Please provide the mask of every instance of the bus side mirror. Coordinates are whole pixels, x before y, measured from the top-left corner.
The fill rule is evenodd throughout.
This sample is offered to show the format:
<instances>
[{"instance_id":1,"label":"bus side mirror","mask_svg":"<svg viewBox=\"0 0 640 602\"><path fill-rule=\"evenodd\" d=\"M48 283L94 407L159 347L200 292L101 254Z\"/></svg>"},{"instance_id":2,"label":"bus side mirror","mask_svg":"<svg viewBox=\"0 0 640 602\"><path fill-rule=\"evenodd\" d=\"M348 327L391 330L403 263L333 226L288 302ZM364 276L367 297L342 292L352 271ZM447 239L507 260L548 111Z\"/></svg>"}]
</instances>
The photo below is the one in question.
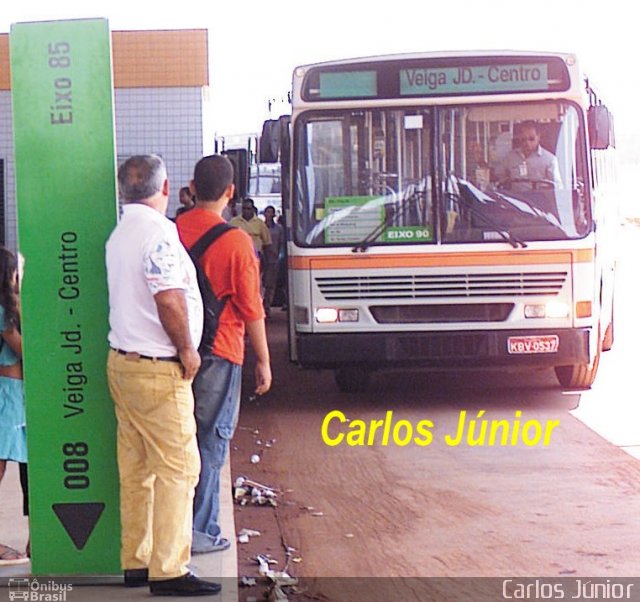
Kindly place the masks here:
<instances>
[{"instance_id":1,"label":"bus side mirror","mask_svg":"<svg viewBox=\"0 0 640 602\"><path fill-rule=\"evenodd\" d=\"M605 105L596 105L590 107L588 111L588 123L590 144L590 148L596 150L604 150L614 145L613 128L613 119L611 114Z\"/></svg>"},{"instance_id":2,"label":"bus side mirror","mask_svg":"<svg viewBox=\"0 0 640 602\"><path fill-rule=\"evenodd\" d=\"M235 189L234 200L243 200L247 195L249 174L248 153L246 149L232 149L221 152L229 159L233 165L234 171L234 181Z\"/></svg>"},{"instance_id":3,"label":"bus side mirror","mask_svg":"<svg viewBox=\"0 0 640 602\"><path fill-rule=\"evenodd\" d=\"M259 163L277 163L279 159L281 143L280 136L280 127L279 120L266 120L263 124L262 132L260 137L259 152Z\"/></svg>"}]
</instances>

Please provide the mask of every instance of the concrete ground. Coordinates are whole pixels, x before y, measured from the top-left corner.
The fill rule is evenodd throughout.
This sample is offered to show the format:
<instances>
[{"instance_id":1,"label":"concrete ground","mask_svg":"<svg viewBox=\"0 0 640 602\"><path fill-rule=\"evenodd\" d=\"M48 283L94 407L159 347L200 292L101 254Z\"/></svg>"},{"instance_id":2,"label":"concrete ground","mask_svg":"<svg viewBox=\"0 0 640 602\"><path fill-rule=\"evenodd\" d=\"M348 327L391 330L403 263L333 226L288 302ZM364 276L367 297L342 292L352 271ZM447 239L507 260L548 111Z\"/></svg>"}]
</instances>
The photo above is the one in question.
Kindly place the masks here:
<instances>
[{"instance_id":1,"label":"concrete ground","mask_svg":"<svg viewBox=\"0 0 640 602\"><path fill-rule=\"evenodd\" d=\"M222 593L211 599L229 602L237 600L237 553L229 461L227 460L221 485L221 510L220 521L223 534L229 538L232 546L224 552L194 556L190 565L195 574L223 584ZM64 576L55 578L55 583L68 585L66 591L59 592L61 602L74 602L148 599L149 591L146 587L134 589L122 587L122 575L98 575L91 577L83 577ZM7 545L19 550L24 550L28 535L28 521L22 514L22 495L19 482L17 463L9 462L7 468L7 472L0 486L0 543ZM54 579L43 576L32 576L31 571L31 563L0 567L0 592L6 587L10 597L4 598L4 594L0 593L0 599L20 599L16 594L18 583L26 584L25 579L32 585L37 581L41 586Z\"/></svg>"}]
</instances>

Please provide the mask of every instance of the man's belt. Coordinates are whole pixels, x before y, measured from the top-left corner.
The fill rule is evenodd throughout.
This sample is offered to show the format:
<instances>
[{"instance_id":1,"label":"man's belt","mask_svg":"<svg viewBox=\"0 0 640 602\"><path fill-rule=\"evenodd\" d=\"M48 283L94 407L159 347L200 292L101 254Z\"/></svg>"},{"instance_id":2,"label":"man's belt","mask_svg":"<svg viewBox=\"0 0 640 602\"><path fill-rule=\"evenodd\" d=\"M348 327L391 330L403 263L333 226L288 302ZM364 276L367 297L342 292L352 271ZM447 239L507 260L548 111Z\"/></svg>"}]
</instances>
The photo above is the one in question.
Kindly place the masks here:
<instances>
[{"instance_id":1,"label":"man's belt","mask_svg":"<svg viewBox=\"0 0 640 602\"><path fill-rule=\"evenodd\" d=\"M132 360L142 359L147 360L156 361L181 362L178 356L153 357L133 352L126 351L119 349L111 348L111 349L121 355L123 355Z\"/></svg>"}]
</instances>

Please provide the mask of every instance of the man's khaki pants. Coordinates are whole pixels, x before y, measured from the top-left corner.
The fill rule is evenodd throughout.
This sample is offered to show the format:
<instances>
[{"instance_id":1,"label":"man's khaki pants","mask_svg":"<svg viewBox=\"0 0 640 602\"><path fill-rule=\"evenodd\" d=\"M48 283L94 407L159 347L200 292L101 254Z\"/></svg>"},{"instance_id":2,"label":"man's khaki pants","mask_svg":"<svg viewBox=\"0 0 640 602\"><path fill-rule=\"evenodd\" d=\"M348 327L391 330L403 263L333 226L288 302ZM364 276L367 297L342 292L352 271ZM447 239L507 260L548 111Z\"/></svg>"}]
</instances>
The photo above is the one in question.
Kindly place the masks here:
<instances>
[{"instance_id":1,"label":"man's khaki pants","mask_svg":"<svg viewBox=\"0 0 640 602\"><path fill-rule=\"evenodd\" d=\"M122 537L121 560L123 569L149 568L149 579L171 579L187 573L192 537L193 496L200 470L191 382L182 378L182 366L178 362L138 359L111 350L109 354L107 369L110 391L114 401L118 425L117 433Z\"/></svg>"}]
</instances>

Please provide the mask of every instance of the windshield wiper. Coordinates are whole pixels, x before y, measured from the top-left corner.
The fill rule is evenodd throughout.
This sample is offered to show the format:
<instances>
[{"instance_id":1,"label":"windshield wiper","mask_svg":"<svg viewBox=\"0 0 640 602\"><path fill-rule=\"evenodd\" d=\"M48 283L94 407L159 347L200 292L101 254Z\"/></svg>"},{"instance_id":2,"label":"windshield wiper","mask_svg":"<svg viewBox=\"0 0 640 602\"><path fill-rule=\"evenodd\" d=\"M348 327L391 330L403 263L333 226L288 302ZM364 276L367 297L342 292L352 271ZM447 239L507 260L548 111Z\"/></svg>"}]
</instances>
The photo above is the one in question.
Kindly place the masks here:
<instances>
[{"instance_id":1,"label":"windshield wiper","mask_svg":"<svg viewBox=\"0 0 640 602\"><path fill-rule=\"evenodd\" d=\"M556 216L543 210L539 207L535 206L529 199L519 196L515 197L510 196L499 190L492 190L490 195L478 189L470 183L462 180L457 180L463 189L475 199L482 203L487 203L480 197L483 196L492 202L499 201L499 206L510 209L529 218L540 220L544 220L547 224L558 228L563 229Z\"/></svg>"},{"instance_id":2,"label":"windshield wiper","mask_svg":"<svg viewBox=\"0 0 640 602\"><path fill-rule=\"evenodd\" d=\"M407 214L408 210L416 200L419 193L411 187L407 189L407 193L394 203L399 206L400 211L396 211L394 205L390 203L385 204L384 208L385 212L384 220L379 224L360 242L352 248L352 252L364 252L395 222L397 223L399 217L404 218Z\"/></svg>"},{"instance_id":3,"label":"windshield wiper","mask_svg":"<svg viewBox=\"0 0 640 602\"><path fill-rule=\"evenodd\" d=\"M352 248L352 252L365 252L371 244L375 242L393 223L393 214L391 211L387 211L385 206L385 219L360 242Z\"/></svg>"},{"instance_id":4,"label":"windshield wiper","mask_svg":"<svg viewBox=\"0 0 640 602\"><path fill-rule=\"evenodd\" d=\"M489 227L514 248L526 248L527 244L521 239L510 232L497 222L488 216L481 210L476 207L467 199L466 195L454 192L446 192L445 194L451 197L459 204L463 203L468 211ZM463 180L458 180L458 185L462 191L468 193L475 197L467 184Z\"/></svg>"},{"instance_id":5,"label":"windshield wiper","mask_svg":"<svg viewBox=\"0 0 640 602\"><path fill-rule=\"evenodd\" d=\"M535 219L542 219L550 225L558 228L562 228L562 226L554 215L546 212L535 206L528 200L520 197L514 198L507 195L502 192L494 191L492 194L513 209L523 214L525 214ZM518 206L518 204L523 205L528 211L523 210L523 208Z\"/></svg>"}]
</instances>

